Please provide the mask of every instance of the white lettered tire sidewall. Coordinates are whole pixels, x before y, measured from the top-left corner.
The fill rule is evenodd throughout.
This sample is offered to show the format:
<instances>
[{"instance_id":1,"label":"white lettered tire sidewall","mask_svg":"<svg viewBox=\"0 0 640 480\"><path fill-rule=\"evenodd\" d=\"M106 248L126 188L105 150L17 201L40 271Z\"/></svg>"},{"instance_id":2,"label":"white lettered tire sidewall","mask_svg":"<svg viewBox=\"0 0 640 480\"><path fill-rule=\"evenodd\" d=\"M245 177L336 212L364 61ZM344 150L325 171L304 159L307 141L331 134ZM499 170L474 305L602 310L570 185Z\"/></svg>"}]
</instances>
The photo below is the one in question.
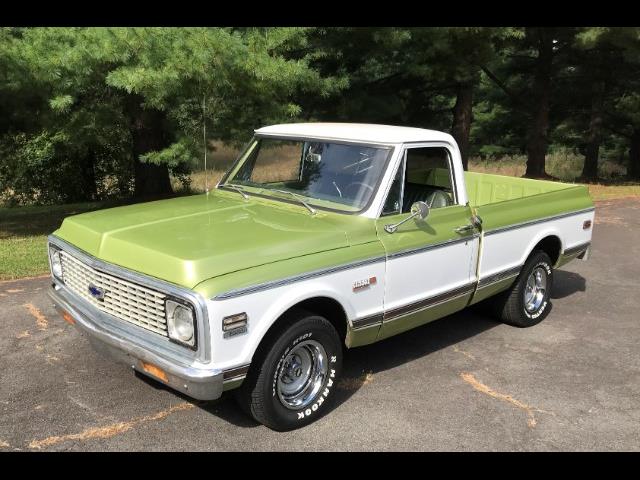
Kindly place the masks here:
<instances>
[{"instance_id":1,"label":"white lettered tire sidewall","mask_svg":"<svg viewBox=\"0 0 640 480\"><path fill-rule=\"evenodd\" d=\"M263 385L256 385L258 391L262 392L262 418L257 419L274 430L290 430L302 427L320 418L328 409L329 404L335 394L336 385L341 373L343 352L340 339L333 325L321 316L309 314L286 329L276 341L265 358L262 368L262 373L257 381ZM284 360L296 345L307 340L313 340L321 344L326 353L328 370L321 387L311 401L304 407L300 409L287 408L282 403L276 390L279 376L283 367Z\"/></svg>"}]
</instances>

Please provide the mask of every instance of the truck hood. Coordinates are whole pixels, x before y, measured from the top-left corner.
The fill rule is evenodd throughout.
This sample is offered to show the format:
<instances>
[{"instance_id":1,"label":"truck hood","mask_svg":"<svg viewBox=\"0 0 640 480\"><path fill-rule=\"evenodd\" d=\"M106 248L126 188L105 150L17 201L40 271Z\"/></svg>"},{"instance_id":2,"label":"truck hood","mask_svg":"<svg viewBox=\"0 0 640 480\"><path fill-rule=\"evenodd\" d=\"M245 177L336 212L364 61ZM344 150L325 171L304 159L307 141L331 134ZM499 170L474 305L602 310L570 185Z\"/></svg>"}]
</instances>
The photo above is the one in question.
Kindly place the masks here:
<instances>
[{"instance_id":1,"label":"truck hood","mask_svg":"<svg viewBox=\"0 0 640 480\"><path fill-rule=\"evenodd\" d=\"M331 214L320 212L313 217L301 206L252 198L247 201L235 193L216 191L209 194L184 197L95 211L66 218L54 235L104 261L190 288L205 280L228 273L278 261L348 246L346 232L330 220Z\"/></svg>"}]
</instances>

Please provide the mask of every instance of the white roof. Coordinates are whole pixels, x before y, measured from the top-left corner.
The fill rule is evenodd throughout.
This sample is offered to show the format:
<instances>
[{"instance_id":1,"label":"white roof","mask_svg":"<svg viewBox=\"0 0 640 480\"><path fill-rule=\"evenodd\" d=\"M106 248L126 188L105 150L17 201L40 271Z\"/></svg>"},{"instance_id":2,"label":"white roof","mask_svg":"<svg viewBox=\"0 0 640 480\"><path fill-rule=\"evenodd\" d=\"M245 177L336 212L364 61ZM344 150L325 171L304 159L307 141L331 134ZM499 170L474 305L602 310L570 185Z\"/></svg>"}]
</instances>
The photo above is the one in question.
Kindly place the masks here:
<instances>
[{"instance_id":1,"label":"white roof","mask_svg":"<svg viewBox=\"0 0 640 480\"><path fill-rule=\"evenodd\" d=\"M372 124L344 123L291 123L268 126L255 130L256 134L272 135L305 138L319 138L348 140L377 143L394 143L429 141L440 141L453 142L451 135L438 131L418 128Z\"/></svg>"}]
</instances>

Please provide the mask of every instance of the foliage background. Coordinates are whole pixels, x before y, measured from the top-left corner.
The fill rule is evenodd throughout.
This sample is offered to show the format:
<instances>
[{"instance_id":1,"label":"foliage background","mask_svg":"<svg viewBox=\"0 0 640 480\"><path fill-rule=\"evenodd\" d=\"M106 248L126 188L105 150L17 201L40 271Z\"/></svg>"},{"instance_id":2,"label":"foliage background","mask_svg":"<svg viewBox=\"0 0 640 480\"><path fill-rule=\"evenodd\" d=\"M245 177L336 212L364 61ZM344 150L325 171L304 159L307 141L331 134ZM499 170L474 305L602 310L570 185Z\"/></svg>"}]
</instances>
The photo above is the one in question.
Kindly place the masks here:
<instances>
[{"instance_id":1,"label":"foliage background","mask_svg":"<svg viewBox=\"0 0 640 480\"><path fill-rule=\"evenodd\" d=\"M637 181L640 177L640 28L580 27L275 28L146 28L0 28L0 200L4 205L51 204L164 196L197 183L206 144L215 169L220 152L231 152L249 139L253 129L268 124L297 121L353 121L417 126L452 132L461 147L465 166L470 158L473 166L512 174L586 181Z\"/></svg>"}]
</instances>

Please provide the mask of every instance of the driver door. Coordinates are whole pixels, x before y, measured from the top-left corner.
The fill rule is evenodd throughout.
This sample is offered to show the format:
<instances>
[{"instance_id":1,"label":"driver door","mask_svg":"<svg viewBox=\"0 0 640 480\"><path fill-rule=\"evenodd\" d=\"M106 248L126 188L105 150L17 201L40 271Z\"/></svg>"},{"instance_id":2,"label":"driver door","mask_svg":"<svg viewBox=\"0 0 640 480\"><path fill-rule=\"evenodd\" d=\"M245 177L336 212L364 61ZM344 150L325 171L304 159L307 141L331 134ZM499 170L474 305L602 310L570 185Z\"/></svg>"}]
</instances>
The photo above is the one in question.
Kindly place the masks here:
<instances>
[{"instance_id":1,"label":"driver door","mask_svg":"<svg viewBox=\"0 0 640 480\"><path fill-rule=\"evenodd\" d=\"M458 204L453 180L451 154L446 146L417 146L406 149L387 199L381 216L376 223L377 232L387 254L383 325L377 338L385 338L455 312L466 306L474 289L474 269L479 241L475 229L466 227L472 223L470 206ZM385 230L385 225L396 224L410 215L411 204L416 201L425 201L431 208L426 220L412 219L400 225L393 234Z\"/></svg>"}]
</instances>

